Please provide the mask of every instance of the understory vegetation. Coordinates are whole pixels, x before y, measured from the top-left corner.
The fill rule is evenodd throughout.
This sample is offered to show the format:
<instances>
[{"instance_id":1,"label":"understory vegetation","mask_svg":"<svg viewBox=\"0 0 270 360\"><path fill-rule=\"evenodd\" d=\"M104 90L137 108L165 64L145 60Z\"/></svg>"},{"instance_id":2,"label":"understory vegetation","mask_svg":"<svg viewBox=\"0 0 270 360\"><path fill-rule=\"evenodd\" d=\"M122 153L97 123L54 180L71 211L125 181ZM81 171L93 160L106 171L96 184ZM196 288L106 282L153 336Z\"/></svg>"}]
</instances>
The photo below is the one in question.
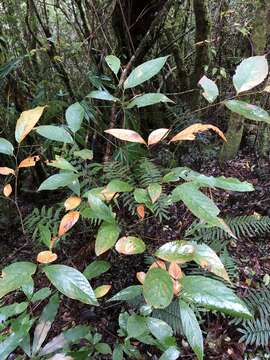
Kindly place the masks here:
<instances>
[{"instance_id":1,"label":"understory vegetation","mask_svg":"<svg viewBox=\"0 0 270 360\"><path fill-rule=\"evenodd\" d=\"M269 235L270 231L269 152L270 129L269 76L270 3L266 0L162 0L156 1L102 0L4 0L0 5L0 191L0 238L1 246L0 269L0 360L25 360L152 359L157 360L202 359L268 359L270 339L270 278Z\"/></svg>"}]
</instances>

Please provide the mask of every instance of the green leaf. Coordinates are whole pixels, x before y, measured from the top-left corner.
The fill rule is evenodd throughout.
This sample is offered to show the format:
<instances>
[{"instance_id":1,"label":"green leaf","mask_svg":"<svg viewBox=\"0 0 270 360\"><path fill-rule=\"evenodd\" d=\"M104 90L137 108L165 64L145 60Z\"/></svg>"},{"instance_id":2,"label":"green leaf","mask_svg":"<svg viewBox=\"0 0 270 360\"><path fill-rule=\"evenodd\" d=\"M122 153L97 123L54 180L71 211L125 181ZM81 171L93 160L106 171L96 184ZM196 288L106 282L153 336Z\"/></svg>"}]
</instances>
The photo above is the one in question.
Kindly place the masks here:
<instances>
[{"instance_id":1,"label":"green leaf","mask_svg":"<svg viewBox=\"0 0 270 360\"><path fill-rule=\"evenodd\" d=\"M129 255L139 254L144 252L146 248L146 246L142 239L137 237L131 236L124 237L120 238L117 242L115 246L115 248L117 252L122 254Z\"/></svg>"},{"instance_id":2,"label":"green leaf","mask_svg":"<svg viewBox=\"0 0 270 360\"><path fill-rule=\"evenodd\" d=\"M39 135L40 135L50 140L67 143L72 143L74 142L72 137L67 130L66 130L62 127L51 125L44 125L40 126L35 129Z\"/></svg>"},{"instance_id":3,"label":"green leaf","mask_svg":"<svg viewBox=\"0 0 270 360\"><path fill-rule=\"evenodd\" d=\"M95 252L97 256L98 256L102 254L113 247L115 244L117 240L120 233L120 229L118 225L109 223L103 222L98 231L95 244Z\"/></svg>"},{"instance_id":4,"label":"green leaf","mask_svg":"<svg viewBox=\"0 0 270 360\"><path fill-rule=\"evenodd\" d=\"M13 146L9 141L4 138L0 138L0 153L7 154L5 155L10 155L12 156L14 151L14 147Z\"/></svg>"},{"instance_id":5,"label":"green leaf","mask_svg":"<svg viewBox=\"0 0 270 360\"><path fill-rule=\"evenodd\" d=\"M92 209L94 213L96 218L106 221L110 223L115 223L115 219L111 210L100 198L96 196L89 193L88 197L88 201L91 209Z\"/></svg>"},{"instance_id":6,"label":"green leaf","mask_svg":"<svg viewBox=\"0 0 270 360\"><path fill-rule=\"evenodd\" d=\"M133 190L133 188L128 182L120 180L121 179L112 179L108 184L106 188L109 192L129 192Z\"/></svg>"},{"instance_id":7,"label":"green leaf","mask_svg":"<svg viewBox=\"0 0 270 360\"><path fill-rule=\"evenodd\" d=\"M76 102L68 107L65 114L66 121L69 127L73 133L77 132L81 127L81 125L85 115L85 111L83 107L79 104L81 103Z\"/></svg>"},{"instance_id":8,"label":"green leaf","mask_svg":"<svg viewBox=\"0 0 270 360\"><path fill-rule=\"evenodd\" d=\"M142 203L144 204L151 203L151 200L148 193L146 189L138 188L137 187L134 191L134 198L137 203Z\"/></svg>"},{"instance_id":9,"label":"green leaf","mask_svg":"<svg viewBox=\"0 0 270 360\"><path fill-rule=\"evenodd\" d=\"M98 277L109 270L111 266L109 262L104 260L95 260L86 267L83 273L84 276L89 280L90 280L93 278Z\"/></svg>"},{"instance_id":10,"label":"green leaf","mask_svg":"<svg viewBox=\"0 0 270 360\"><path fill-rule=\"evenodd\" d=\"M109 345L105 343L99 343L95 345L95 349L99 352L98 353L105 355L112 354L112 351Z\"/></svg>"},{"instance_id":11,"label":"green leaf","mask_svg":"<svg viewBox=\"0 0 270 360\"><path fill-rule=\"evenodd\" d=\"M50 288L46 287L42 288L35 293L33 295L31 299L32 304L33 303L35 302L44 300L46 298L51 295L51 291Z\"/></svg>"},{"instance_id":12,"label":"green leaf","mask_svg":"<svg viewBox=\"0 0 270 360\"><path fill-rule=\"evenodd\" d=\"M136 106L139 108L149 106L157 103L164 102L168 102L175 103L165 95L160 93L149 93L147 94L146 94L139 96L136 97L128 103L127 107L128 109L132 108Z\"/></svg>"},{"instance_id":13,"label":"green leaf","mask_svg":"<svg viewBox=\"0 0 270 360\"><path fill-rule=\"evenodd\" d=\"M157 251L156 250L155 256L169 262L178 262L182 263L191 261L193 258L195 250L195 248L194 244L184 241L174 241L163 244Z\"/></svg>"},{"instance_id":14,"label":"green leaf","mask_svg":"<svg viewBox=\"0 0 270 360\"><path fill-rule=\"evenodd\" d=\"M168 57L169 56L164 56L166 57L162 57L158 58L145 62L134 69L125 81L124 84L124 89L132 88L143 83L144 82L150 79L157 74L161 70L165 63Z\"/></svg>"},{"instance_id":15,"label":"green leaf","mask_svg":"<svg viewBox=\"0 0 270 360\"><path fill-rule=\"evenodd\" d=\"M238 94L242 92L247 91L262 83L267 76L268 72L268 63L265 55L263 56L255 56L244 59L236 69L235 75L233 77L233 83L236 90Z\"/></svg>"},{"instance_id":16,"label":"green leaf","mask_svg":"<svg viewBox=\"0 0 270 360\"><path fill-rule=\"evenodd\" d=\"M71 184L78 179L78 175L71 172L64 172L62 173L56 174L51 176L44 181L42 183L38 189L38 191L47 190L53 190L57 189L61 187L64 187Z\"/></svg>"},{"instance_id":17,"label":"green leaf","mask_svg":"<svg viewBox=\"0 0 270 360\"><path fill-rule=\"evenodd\" d=\"M36 265L30 262L16 262L9 265L2 269L2 277L0 277L0 298L11 292L20 288L29 282L29 280L36 270Z\"/></svg>"},{"instance_id":18,"label":"green leaf","mask_svg":"<svg viewBox=\"0 0 270 360\"><path fill-rule=\"evenodd\" d=\"M40 223L38 226L38 229L41 242L49 248L50 248L51 242L51 232L48 224L44 225Z\"/></svg>"},{"instance_id":19,"label":"green leaf","mask_svg":"<svg viewBox=\"0 0 270 360\"><path fill-rule=\"evenodd\" d=\"M4 322L5 321L9 318L20 314L27 309L27 308L29 304L28 302L23 302L19 303L15 302L15 303L1 307L0 308L0 323Z\"/></svg>"},{"instance_id":20,"label":"green leaf","mask_svg":"<svg viewBox=\"0 0 270 360\"><path fill-rule=\"evenodd\" d=\"M159 360L174 360L178 359L180 354L179 350L175 347L169 347L162 355Z\"/></svg>"},{"instance_id":21,"label":"green leaf","mask_svg":"<svg viewBox=\"0 0 270 360\"><path fill-rule=\"evenodd\" d=\"M120 59L117 57L113 55L109 55L105 57L105 60L107 64L116 76L117 76L118 73L121 65Z\"/></svg>"},{"instance_id":22,"label":"green leaf","mask_svg":"<svg viewBox=\"0 0 270 360\"><path fill-rule=\"evenodd\" d=\"M149 195L151 199L152 203L155 203L159 198L162 192L162 188L160 184L158 183L153 183L149 185L147 189Z\"/></svg>"},{"instance_id":23,"label":"green leaf","mask_svg":"<svg viewBox=\"0 0 270 360\"><path fill-rule=\"evenodd\" d=\"M204 307L211 310L217 310L226 314L233 316L246 318L251 320L252 315L247 307L243 301L237 297L231 289L225 286L222 282L209 278L202 276L192 276L184 276L180 281L182 285L181 297L184 301L191 302Z\"/></svg>"},{"instance_id":24,"label":"green leaf","mask_svg":"<svg viewBox=\"0 0 270 360\"><path fill-rule=\"evenodd\" d=\"M132 285L122 290L116 294L110 299L107 301L128 301L133 299L141 295L142 293L142 286L140 285Z\"/></svg>"},{"instance_id":25,"label":"green leaf","mask_svg":"<svg viewBox=\"0 0 270 360\"><path fill-rule=\"evenodd\" d=\"M75 157L79 157L83 159L84 160L92 160L93 158L93 152L92 150L84 149L82 150L74 151L74 155Z\"/></svg>"},{"instance_id":26,"label":"green leaf","mask_svg":"<svg viewBox=\"0 0 270 360\"><path fill-rule=\"evenodd\" d=\"M115 348L114 348L112 356L112 360L123 360L123 353L122 346L120 344L116 344Z\"/></svg>"},{"instance_id":27,"label":"green leaf","mask_svg":"<svg viewBox=\"0 0 270 360\"><path fill-rule=\"evenodd\" d=\"M57 155L56 154L55 160L49 161L48 160L47 165L53 167L58 168L62 170L69 171L77 172L73 165L71 165L68 161L61 157Z\"/></svg>"},{"instance_id":28,"label":"green leaf","mask_svg":"<svg viewBox=\"0 0 270 360\"><path fill-rule=\"evenodd\" d=\"M207 270L219 276L228 281L230 281L229 277L221 261L217 255L210 247L205 244L197 244L193 246L195 246L195 250L193 259L198 265Z\"/></svg>"},{"instance_id":29,"label":"green leaf","mask_svg":"<svg viewBox=\"0 0 270 360\"><path fill-rule=\"evenodd\" d=\"M148 332L148 329L146 323L146 318L142 316L136 315L130 315L127 322L127 332L129 337L132 338L137 338Z\"/></svg>"},{"instance_id":30,"label":"green leaf","mask_svg":"<svg viewBox=\"0 0 270 360\"><path fill-rule=\"evenodd\" d=\"M111 101L115 102L120 100L112 95L108 92L104 90L93 90L95 91L91 91L87 96L88 97L100 100Z\"/></svg>"},{"instance_id":31,"label":"green leaf","mask_svg":"<svg viewBox=\"0 0 270 360\"><path fill-rule=\"evenodd\" d=\"M74 268L63 265L52 265L44 267L44 271L46 275L53 285L62 293L68 297L72 299L78 300L84 303L91 305L98 305L94 292L88 281L83 274Z\"/></svg>"},{"instance_id":32,"label":"green leaf","mask_svg":"<svg viewBox=\"0 0 270 360\"><path fill-rule=\"evenodd\" d=\"M34 332L34 336L32 350L32 355L36 354L38 352L46 338L49 331L57 313L59 306L59 298L58 294L54 294L50 299L48 303L44 308L39 319L38 324L37 324Z\"/></svg>"},{"instance_id":33,"label":"green leaf","mask_svg":"<svg viewBox=\"0 0 270 360\"><path fill-rule=\"evenodd\" d=\"M168 306L171 302L173 297L173 283L169 274L165 270L157 268L153 268L147 272L143 286L143 294L148 304L155 308L164 308Z\"/></svg>"},{"instance_id":34,"label":"green leaf","mask_svg":"<svg viewBox=\"0 0 270 360\"><path fill-rule=\"evenodd\" d=\"M187 339L190 346L197 356L199 360L203 360L203 355L204 351L203 346L203 338L201 330L199 324L193 311L185 302L180 300L179 302L180 308L180 312L181 320L183 331Z\"/></svg>"},{"instance_id":35,"label":"green leaf","mask_svg":"<svg viewBox=\"0 0 270 360\"><path fill-rule=\"evenodd\" d=\"M219 91L217 86L215 83L215 82L205 76L205 75L200 79L199 84L200 85L201 85L204 91L202 94L208 102L213 103L218 96L219 95Z\"/></svg>"},{"instance_id":36,"label":"green leaf","mask_svg":"<svg viewBox=\"0 0 270 360\"><path fill-rule=\"evenodd\" d=\"M217 225L218 221L217 216L220 212L218 208L212 200L205 195L200 191L198 190L197 186L191 183L186 183L179 185L173 190L172 195L172 201L175 202L182 200L191 212L200 219L205 221L210 224Z\"/></svg>"},{"instance_id":37,"label":"green leaf","mask_svg":"<svg viewBox=\"0 0 270 360\"><path fill-rule=\"evenodd\" d=\"M149 329L152 335L157 339L162 342L167 338L173 336L173 331L171 327L164 321L156 318L150 317L148 317L147 320L147 326Z\"/></svg>"},{"instance_id":38,"label":"green leaf","mask_svg":"<svg viewBox=\"0 0 270 360\"><path fill-rule=\"evenodd\" d=\"M268 123L270 123L270 116L267 111L266 111L259 107L255 105L249 104L245 102L238 100L227 100L229 101L225 101L225 106L230 110L250 120L260 121Z\"/></svg>"}]
</instances>

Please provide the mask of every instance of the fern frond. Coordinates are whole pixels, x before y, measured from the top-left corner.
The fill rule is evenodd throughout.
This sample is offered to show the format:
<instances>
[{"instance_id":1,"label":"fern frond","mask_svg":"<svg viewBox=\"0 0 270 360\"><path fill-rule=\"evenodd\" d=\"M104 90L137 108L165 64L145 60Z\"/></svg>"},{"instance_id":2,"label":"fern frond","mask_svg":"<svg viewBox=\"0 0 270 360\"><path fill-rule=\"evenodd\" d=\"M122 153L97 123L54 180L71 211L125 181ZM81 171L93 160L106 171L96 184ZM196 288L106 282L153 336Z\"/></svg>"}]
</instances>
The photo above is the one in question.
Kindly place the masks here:
<instances>
[{"instance_id":1,"label":"fern frond","mask_svg":"<svg viewBox=\"0 0 270 360\"><path fill-rule=\"evenodd\" d=\"M160 170L158 166L151 160L147 158L142 158L138 164L136 173L140 186L145 187L153 183L158 183L161 181L162 175Z\"/></svg>"},{"instance_id":2,"label":"fern frond","mask_svg":"<svg viewBox=\"0 0 270 360\"><path fill-rule=\"evenodd\" d=\"M159 319L164 321L171 326L175 334L179 335L183 334L180 314L179 307L179 302L178 300L174 300L167 308L163 309L157 309L153 310L152 316Z\"/></svg>"}]
</instances>

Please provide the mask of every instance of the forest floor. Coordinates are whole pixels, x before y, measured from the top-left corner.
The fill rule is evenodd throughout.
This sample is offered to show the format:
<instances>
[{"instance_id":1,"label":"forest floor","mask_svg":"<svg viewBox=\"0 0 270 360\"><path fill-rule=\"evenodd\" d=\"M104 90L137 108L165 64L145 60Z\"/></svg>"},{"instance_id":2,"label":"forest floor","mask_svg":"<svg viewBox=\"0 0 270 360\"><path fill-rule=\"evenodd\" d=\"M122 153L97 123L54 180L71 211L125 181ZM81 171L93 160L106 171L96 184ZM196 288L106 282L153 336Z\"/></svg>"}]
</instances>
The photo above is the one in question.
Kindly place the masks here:
<instances>
[{"instance_id":1,"label":"forest floor","mask_svg":"<svg viewBox=\"0 0 270 360\"><path fill-rule=\"evenodd\" d=\"M137 282L135 273L148 269L143 256L124 257L111 251L105 258L111 263L111 269L96 280L90 281L94 288L101 284L112 284L112 290L106 298L101 301L102 307L91 307L67 298L61 302L60 310L50 332L50 338L58 334L64 329L74 324L89 324L95 327L103 336L103 341L112 345L117 341L118 318L120 311L129 306L122 303L109 303L105 300L120 290ZM268 174L259 173L255 158L251 155L241 153L235 160L227 162L222 168L216 160L209 160L202 165L200 171L206 175L223 175L236 177L241 180L250 182L255 186L255 191L250 193L235 193L216 190L210 193L221 211L221 216L250 215L256 213L263 215L270 215L270 183ZM230 359L236 360L247 359L262 359L267 352L263 349L259 350L239 342L241 334L236 330L236 326L230 325L228 319L219 315L210 314L202 325L205 339L205 360L217 359L221 360ZM256 288L263 283L263 278L266 274L270 274L270 243L268 237L258 238L242 238L228 243L228 251L235 261L239 272L239 279L237 283L237 290L239 294L244 295L248 288ZM194 219L183 205L171 207L169 220L161 224L152 217L136 223L129 223L128 214L120 214L126 216L126 222L135 229L137 234L141 234L143 238L149 242L149 247L155 248L165 242L181 238L181 236ZM11 262L25 260L34 261L39 248L35 252L30 237L21 235L19 228L11 223L0 231L0 240L1 252L0 263L1 267ZM59 250L59 262L73 266L81 270L94 259L93 246L94 235L85 232L84 228L77 227L77 231L72 234ZM196 359L185 341L178 339L181 350L181 359ZM47 280L40 271L34 281L37 288L49 285ZM22 300L23 295L17 293L6 297L6 304L13 303L15 295L17 301ZM155 350L150 348L145 355L145 359L158 359ZM22 208L25 216L31 211L31 205L22 203ZM38 313L41 308L36 307L34 311ZM99 359L110 359L104 356Z\"/></svg>"}]
</instances>

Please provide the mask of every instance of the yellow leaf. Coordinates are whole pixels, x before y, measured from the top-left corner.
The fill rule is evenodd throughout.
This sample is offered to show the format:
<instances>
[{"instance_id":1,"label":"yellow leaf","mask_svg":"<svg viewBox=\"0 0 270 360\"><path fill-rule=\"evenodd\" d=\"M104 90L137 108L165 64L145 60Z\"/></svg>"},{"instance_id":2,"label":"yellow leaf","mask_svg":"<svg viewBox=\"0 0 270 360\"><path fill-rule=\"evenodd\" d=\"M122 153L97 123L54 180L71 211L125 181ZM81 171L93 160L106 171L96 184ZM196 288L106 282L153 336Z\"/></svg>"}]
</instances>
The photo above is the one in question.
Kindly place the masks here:
<instances>
[{"instance_id":1,"label":"yellow leaf","mask_svg":"<svg viewBox=\"0 0 270 360\"><path fill-rule=\"evenodd\" d=\"M3 193L5 196L5 197L9 197L11 195L12 191L12 186L9 184L8 184L4 186Z\"/></svg>"},{"instance_id":2,"label":"yellow leaf","mask_svg":"<svg viewBox=\"0 0 270 360\"><path fill-rule=\"evenodd\" d=\"M116 192L112 192L108 191L107 187L105 187L101 192L101 193L103 196L106 202L110 202L115 196Z\"/></svg>"},{"instance_id":3,"label":"yellow leaf","mask_svg":"<svg viewBox=\"0 0 270 360\"><path fill-rule=\"evenodd\" d=\"M44 264L47 264L53 262L57 259L57 254L54 253L50 251L41 251L37 256L37 262Z\"/></svg>"},{"instance_id":4,"label":"yellow leaf","mask_svg":"<svg viewBox=\"0 0 270 360\"><path fill-rule=\"evenodd\" d=\"M123 129L107 129L109 130L105 130L105 132L121 140L123 140L131 142L141 143L146 145L146 143L144 139L136 132L131 130Z\"/></svg>"},{"instance_id":5,"label":"yellow leaf","mask_svg":"<svg viewBox=\"0 0 270 360\"><path fill-rule=\"evenodd\" d=\"M181 269L177 263L176 262L172 262L169 267L169 270L168 271L171 277L176 280L180 279L183 275Z\"/></svg>"},{"instance_id":6,"label":"yellow leaf","mask_svg":"<svg viewBox=\"0 0 270 360\"><path fill-rule=\"evenodd\" d=\"M151 145L155 144L162 140L166 138L169 132L169 129L165 128L159 128L161 129L157 129L150 133L149 137L148 138L148 146Z\"/></svg>"},{"instance_id":7,"label":"yellow leaf","mask_svg":"<svg viewBox=\"0 0 270 360\"><path fill-rule=\"evenodd\" d=\"M174 136L170 141L171 142L173 142L183 140L193 140L196 138L196 134L199 132L205 131L210 129L214 131L225 141L226 141L225 135L223 133L220 129L215 126L209 124L205 124L197 123L188 127Z\"/></svg>"},{"instance_id":8,"label":"yellow leaf","mask_svg":"<svg viewBox=\"0 0 270 360\"><path fill-rule=\"evenodd\" d=\"M33 157L29 157L21 161L20 165L19 163L19 168L25 168L35 166L36 162L40 160L40 156L31 156Z\"/></svg>"},{"instance_id":9,"label":"yellow leaf","mask_svg":"<svg viewBox=\"0 0 270 360\"><path fill-rule=\"evenodd\" d=\"M102 285L98 287L94 290L94 291L96 298L100 298L106 295L110 290L112 286L113 285Z\"/></svg>"},{"instance_id":10,"label":"yellow leaf","mask_svg":"<svg viewBox=\"0 0 270 360\"><path fill-rule=\"evenodd\" d=\"M146 276L146 273L144 272L137 272L136 275L137 278L140 283L143 284Z\"/></svg>"},{"instance_id":11,"label":"yellow leaf","mask_svg":"<svg viewBox=\"0 0 270 360\"><path fill-rule=\"evenodd\" d=\"M46 106L38 106L36 108L22 112L18 120L17 120L15 132L15 137L18 143L21 143L24 139L26 137L36 124L40 118Z\"/></svg>"},{"instance_id":12,"label":"yellow leaf","mask_svg":"<svg viewBox=\"0 0 270 360\"><path fill-rule=\"evenodd\" d=\"M262 90L265 92L266 92L270 93L270 85L268 85Z\"/></svg>"},{"instance_id":13,"label":"yellow leaf","mask_svg":"<svg viewBox=\"0 0 270 360\"><path fill-rule=\"evenodd\" d=\"M0 167L0 175L11 175L9 174L15 175L15 171L13 169L6 167Z\"/></svg>"},{"instance_id":14,"label":"yellow leaf","mask_svg":"<svg viewBox=\"0 0 270 360\"><path fill-rule=\"evenodd\" d=\"M156 268L160 268L164 270L166 270L166 265L164 261L160 260L156 260L156 261L152 263L152 264L149 268L149 269Z\"/></svg>"},{"instance_id":15,"label":"yellow leaf","mask_svg":"<svg viewBox=\"0 0 270 360\"><path fill-rule=\"evenodd\" d=\"M72 196L70 197L65 201L64 206L66 211L72 210L79 206L81 202L81 198L77 196Z\"/></svg>"},{"instance_id":16,"label":"yellow leaf","mask_svg":"<svg viewBox=\"0 0 270 360\"><path fill-rule=\"evenodd\" d=\"M68 213L63 217L59 226L58 235L58 237L61 237L75 225L79 218L80 212L78 211L72 211Z\"/></svg>"}]
</instances>

